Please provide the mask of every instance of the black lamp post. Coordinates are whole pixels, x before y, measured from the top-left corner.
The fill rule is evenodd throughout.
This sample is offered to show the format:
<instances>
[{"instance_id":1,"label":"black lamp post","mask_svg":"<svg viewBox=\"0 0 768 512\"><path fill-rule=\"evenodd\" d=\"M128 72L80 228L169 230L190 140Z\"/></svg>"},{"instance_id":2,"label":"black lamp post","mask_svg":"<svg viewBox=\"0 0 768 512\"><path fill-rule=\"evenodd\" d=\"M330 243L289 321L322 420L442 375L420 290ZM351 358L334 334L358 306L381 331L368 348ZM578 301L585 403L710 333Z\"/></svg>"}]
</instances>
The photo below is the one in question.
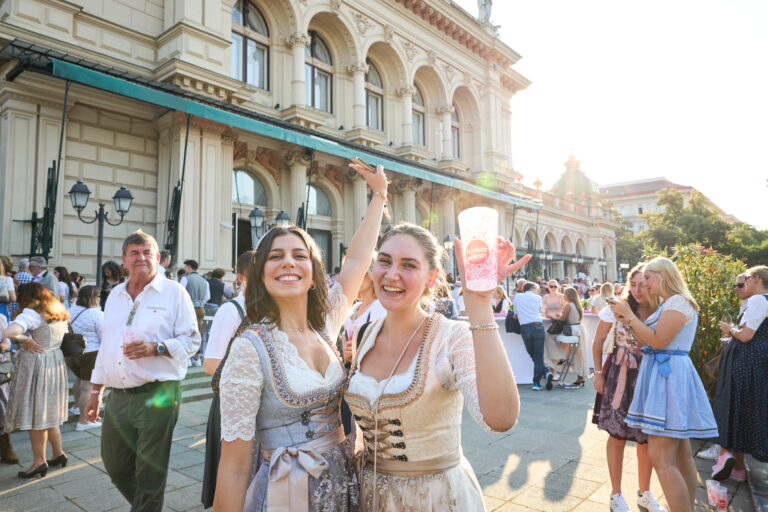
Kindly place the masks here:
<instances>
[{"instance_id":1,"label":"black lamp post","mask_svg":"<svg viewBox=\"0 0 768 512\"><path fill-rule=\"evenodd\" d=\"M607 263L605 259L601 257L601 258L598 259L598 264L601 268L601 272L602 282L605 282L607 278Z\"/></svg>"},{"instance_id":2,"label":"black lamp post","mask_svg":"<svg viewBox=\"0 0 768 512\"><path fill-rule=\"evenodd\" d=\"M274 223L270 225L265 223L265 215L257 206L251 211L248 216L251 228L251 233L252 247L255 251L259 241L270 228L277 226L283 227L289 225L291 220L288 214L282 210L276 215Z\"/></svg>"},{"instance_id":3,"label":"black lamp post","mask_svg":"<svg viewBox=\"0 0 768 512\"><path fill-rule=\"evenodd\" d=\"M584 261L584 260L580 253L577 252L575 255L574 261L576 264L576 274L577 279L579 277L578 275L581 271L581 265Z\"/></svg>"},{"instance_id":4,"label":"black lamp post","mask_svg":"<svg viewBox=\"0 0 768 512\"><path fill-rule=\"evenodd\" d=\"M443 241L444 249L452 254L453 260L453 271L454 283L456 279L456 256L454 248L454 243L453 238L448 234Z\"/></svg>"},{"instance_id":5,"label":"black lamp post","mask_svg":"<svg viewBox=\"0 0 768 512\"><path fill-rule=\"evenodd\" d=\"M90 190L81 180L77 180L69 192L72 205L77 212L78 218L83 222L87 224L91 224L98 221L97 256L97 262L96 283L97 287L101 288L101 270L103 254L103 234L105 222L112 226L117 226L121 224L130 208L133 198L130 192L125 186L121 186L116 192L112 198L114 203L116 213L120 214L120 220L115 223L110 222L107 217L109 213L104 210L105 202L99 202L99 208L95 215L94 219L89 221L84 219L81 215L82 210L87 206L90 194Z\"/></svg>"},{"instance_id":6,"label":"black lamp post","mask_svg":"<svg viewBox=\"0 0 768 512\"><path fill-rule=\"evenodd\" d=\"M548 280L552 278L552 263L553 255L550 249L547 249L545 253L545 257L547 270L547 280Z\"/></svg>"}]
</instances>

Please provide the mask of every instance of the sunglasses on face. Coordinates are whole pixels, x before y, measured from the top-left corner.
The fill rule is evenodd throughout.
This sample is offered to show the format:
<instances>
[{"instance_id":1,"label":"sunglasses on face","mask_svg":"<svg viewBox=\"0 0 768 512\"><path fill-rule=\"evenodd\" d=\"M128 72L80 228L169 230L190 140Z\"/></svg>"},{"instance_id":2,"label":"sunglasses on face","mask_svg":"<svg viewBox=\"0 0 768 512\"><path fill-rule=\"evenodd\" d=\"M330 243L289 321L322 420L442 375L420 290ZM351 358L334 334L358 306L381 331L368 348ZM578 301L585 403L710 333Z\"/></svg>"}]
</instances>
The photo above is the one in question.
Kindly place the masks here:
<instances>
[{"instance_id":1,"label":"sunglasses on face","mask_svg":"<svg viewBox=\"0 0 768 512\"><path fill-rule=\"evenodd\" d=\"M735 287L733 288L738 288L740 289L745 287L745 283L737 283L733 285Z\"/></svg>"},{"instance_id":2,"label":"sunglasses on face","mask_svg":"<svg viewBox=\"0 0 768 512\"><path fill-rule=\"evenodd\" d=\"M549 288L557 288L557 285L549 285Z\"/></svg>"}]
</instances>

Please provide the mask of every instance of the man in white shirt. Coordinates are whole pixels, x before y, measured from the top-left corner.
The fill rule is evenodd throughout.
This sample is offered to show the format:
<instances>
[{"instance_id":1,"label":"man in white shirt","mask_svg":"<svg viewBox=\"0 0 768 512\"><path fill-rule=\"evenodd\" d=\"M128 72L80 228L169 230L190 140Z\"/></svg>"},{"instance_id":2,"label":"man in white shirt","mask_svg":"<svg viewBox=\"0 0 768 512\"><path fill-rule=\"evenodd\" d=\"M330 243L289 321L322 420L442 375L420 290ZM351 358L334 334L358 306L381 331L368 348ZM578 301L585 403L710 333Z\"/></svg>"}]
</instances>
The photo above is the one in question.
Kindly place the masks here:
<instances>
[{"instance_id":1,"label":"man in white shirt","mask_svg":"<svg viewBox=\"0 0 768 512\"><path fill-rule=\"evenodd\" d=\"M551 374L548 373L543 360L545 334L542 322L541 312L542 308L542 298L539 294L539 288L537 284L532 282L528 282L523 285L524 292L516 295L514 302L514 311L520 323L521 333L526 350L534 363L533 390L537 391L542 389L541 379L546 377L546 386L548 390L552 388L551 379Z\"/></svg>"},{"instance_id":2,"label":"man in white shirt","mask_svg":"<svg viewBox=\"0 0 768 512\"><path fill-rule=\"evenodd\" d=\"M104 413L101 441L101 453L105 468L117 488L131 504L131 510L161 512L162 508L173 430L177 421L181 395L180 382L186 375L188 358L196 352L200 344L200 335L191 301L184 288L157 273L159 254L156 240L139 230L126 238L123 245L123 264L129 274L128 280L115 286L107 299L104 311L102 341L92 374L93 391L86 407L86 416L92 421L97 421L103 387L112 388Z\"/></svg>"},{"instance_id":3,"label":"man in white shirt","mask_svg":"<svg viewBox=\"0 0 768 512\"><path fill-rule=\"evenodd\" d=\"M222 304L215 314L209 333L208 342L205 349L203 365L205 372L209 375L213 375L226 354L231 340L237 333L243 323L248 324L245 311L245 295L246 275L253 259L254 251L250 250L239 255L236 264L237 279L242 285L242 292L231 300ZM220 406L218 393L213 395L209 412L208 425L206 431L206 444L202 499L205 508L212 507L214 499L218 465L221 453Z\"/></svg>"},{"instance_id":4,"label":"man in white shirt","mask_svg":"<svg viewBox=\"0 0 768 512\"><path fill-rule=\"evenodd\" d=\"M160 252L160 260L157 266L157 270L160 275L164 277L167 277L166 273L171 263L171 253L165 250Z\"/></svg>"}]
</instances>

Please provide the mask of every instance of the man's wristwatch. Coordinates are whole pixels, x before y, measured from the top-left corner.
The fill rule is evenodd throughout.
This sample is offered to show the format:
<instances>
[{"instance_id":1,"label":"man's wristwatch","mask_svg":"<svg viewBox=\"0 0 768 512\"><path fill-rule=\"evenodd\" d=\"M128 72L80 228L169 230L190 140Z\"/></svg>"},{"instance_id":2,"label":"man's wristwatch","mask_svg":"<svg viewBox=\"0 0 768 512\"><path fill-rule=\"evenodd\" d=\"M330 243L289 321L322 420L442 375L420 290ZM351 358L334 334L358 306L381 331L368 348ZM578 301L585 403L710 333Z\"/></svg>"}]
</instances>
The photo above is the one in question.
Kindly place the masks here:
<instances>
[{"instance_id":1,"label":"man's wristwatch","mask_svg":"<svg viewBox=\"0 0 768 512\"><path fill-rule=\"evenodd\" d=\"M733 336L735 329L736 331L736 326L732 325L731 325L728 332L729 332L730 335Z\"/></svg>"},{"instance_id":2,"label":"man's wristwatch","mask_svg":"<svg viewBox=\"0 0 768 512\"><path fill-rule=\"evenodd\" d=\"M156 345L157 351L157 355L159 356L163 355L167 352L167 348L164 343L160 342L159 341Z\"/></svg>"}]
</instances>

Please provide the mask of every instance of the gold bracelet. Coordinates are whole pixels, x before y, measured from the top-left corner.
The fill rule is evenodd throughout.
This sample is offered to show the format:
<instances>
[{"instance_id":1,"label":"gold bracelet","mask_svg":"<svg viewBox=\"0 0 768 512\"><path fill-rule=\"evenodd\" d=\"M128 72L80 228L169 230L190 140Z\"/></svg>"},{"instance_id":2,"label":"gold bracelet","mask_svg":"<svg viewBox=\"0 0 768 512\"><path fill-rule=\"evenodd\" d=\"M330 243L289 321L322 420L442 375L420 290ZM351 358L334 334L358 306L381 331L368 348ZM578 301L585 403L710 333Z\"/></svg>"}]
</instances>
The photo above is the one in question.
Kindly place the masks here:
<instances>
[{"instance_id":1,"label":"gold bracelet","mask_svg":"<svg viewBox=\"0 0 768 512\"><path fill-rule=\"evenodd\" d=\"M494 321L495 322L491 322L483 324L471 324L469 328L471 331L484 330L494 330L498 329L498 324Z\"/></svg>"},{"instance_id":2,"label":"gold bracelet","mask_svg":"<svg viewBox=\"0 0 768 512\"><path fill-rule=\"evenodd\" d=\"M635 316L631 317L633 318L628 319L628 325L631 324L632 321L637 319L637 317Z\"/></svg>"},{"instance_id":3,"label":"gold bracelet","mask_svg":"<svg viewBox=\"0 0 768 512\"><path fill-rule=\"evenodd\" d=\"M385 202L388 200L388 197L386 192L379 191L375 191L373 194L374 197L378 196L379 197L383 198Z\"/></svg>"}]
</instances>

